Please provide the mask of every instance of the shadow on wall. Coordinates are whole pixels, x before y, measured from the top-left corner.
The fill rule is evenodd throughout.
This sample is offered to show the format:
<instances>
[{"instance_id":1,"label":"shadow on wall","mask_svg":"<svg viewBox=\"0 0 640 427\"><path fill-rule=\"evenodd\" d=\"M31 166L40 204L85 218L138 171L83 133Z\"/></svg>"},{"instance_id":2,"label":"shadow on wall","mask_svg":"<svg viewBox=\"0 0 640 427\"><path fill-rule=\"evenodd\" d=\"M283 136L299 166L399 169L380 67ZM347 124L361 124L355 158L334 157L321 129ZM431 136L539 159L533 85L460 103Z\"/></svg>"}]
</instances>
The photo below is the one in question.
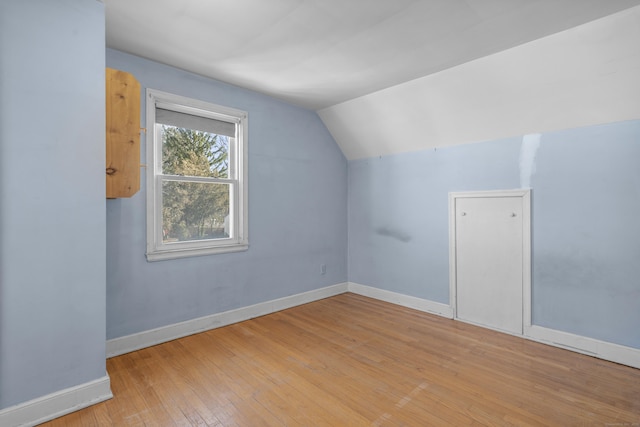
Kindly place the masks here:
<instances>
[{"instance_id":1,"label":"shadow on wall","mask_svg":"<svg viewBox=\"0 0 640 427\"><path fill-rule=\"evenodd\" d=\"M375 230L378 235L392 238L401 242L407 243L411 240L411 236L401 231L386 227L379 227Z\"/></svg>"}]
</instances>

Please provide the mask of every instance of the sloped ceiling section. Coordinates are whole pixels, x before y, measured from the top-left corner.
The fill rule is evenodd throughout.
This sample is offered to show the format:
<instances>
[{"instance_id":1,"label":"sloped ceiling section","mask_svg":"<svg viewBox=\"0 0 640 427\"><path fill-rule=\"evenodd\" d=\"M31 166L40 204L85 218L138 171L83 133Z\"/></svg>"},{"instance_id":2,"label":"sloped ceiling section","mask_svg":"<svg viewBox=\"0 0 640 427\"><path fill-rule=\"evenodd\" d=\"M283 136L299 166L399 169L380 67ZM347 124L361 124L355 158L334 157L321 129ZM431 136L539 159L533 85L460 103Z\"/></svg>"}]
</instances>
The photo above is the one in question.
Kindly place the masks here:
<instances>
[{"instance_id":1,"label":"sloped ceiling section","mask_svg":"<svg viewBox=\"0 0 640 427\"><path fill-rule=\"evenodd\" d=\"M107 47L112 48L257 91L318 112L349 159L464 142L545 129L603 120L603 111L627 83L612 75L633 67L638 24L637 13L623 12L640 4L638 0L214 0L104 0L106 10ZM565 119L563 115L583 101L606 102L599 108L588 108ZM617 106L610 115L625 116ZM620 12L602 23L595 20ZM551 111L540 111L553 103ZM586 29L568 30L583 25ZM558 117L550 117L563 108Z\"/></svg>"},{"instance_id":2,"label":"sloped ceiling section","mask_svg":"<svg viewBox=\"0 0 640 427\"><path fill-rule=\"evenodd\" d=\"M357 159L534 133L640 118L640 6L608 17L437 73L320 110L319 114L348 159Z\"/></svg>"},{"instance_id":3,"label":"sloped ceiling section","mask_svg":"<svg viewBox=\"0 0 640 427\"><path fill-rule=\"evenodd\" d=\"M640 0L271 0L104 0L106 6L107 46L233 84L265 93L298 105L317 110L430 74L555 33L639 4Z\"/></svg>"}]
</instances>

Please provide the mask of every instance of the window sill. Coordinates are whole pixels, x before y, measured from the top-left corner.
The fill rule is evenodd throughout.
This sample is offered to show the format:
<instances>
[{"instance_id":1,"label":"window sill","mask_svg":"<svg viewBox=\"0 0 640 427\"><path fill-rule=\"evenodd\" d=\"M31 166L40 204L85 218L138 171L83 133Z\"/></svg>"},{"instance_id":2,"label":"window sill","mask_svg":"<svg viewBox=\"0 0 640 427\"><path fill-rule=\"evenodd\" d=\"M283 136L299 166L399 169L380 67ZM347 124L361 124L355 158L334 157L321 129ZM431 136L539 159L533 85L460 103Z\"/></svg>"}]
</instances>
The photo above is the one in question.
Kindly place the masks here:
<instances>
[{"instance_id":1,"label":"window sill","mask_svg":"<svg viewBox=\"0 0 640 427\"><path fill-rule=\"evenodd\" d=\"M249 245L245 243L241 243L239 244L232 244L228 245L203 248L186 248L176 249L158 250L146 253L146 257L148 262L160 261L174 259L218 254L239 252L248 250Z\"/></svg>"}]
</instances>

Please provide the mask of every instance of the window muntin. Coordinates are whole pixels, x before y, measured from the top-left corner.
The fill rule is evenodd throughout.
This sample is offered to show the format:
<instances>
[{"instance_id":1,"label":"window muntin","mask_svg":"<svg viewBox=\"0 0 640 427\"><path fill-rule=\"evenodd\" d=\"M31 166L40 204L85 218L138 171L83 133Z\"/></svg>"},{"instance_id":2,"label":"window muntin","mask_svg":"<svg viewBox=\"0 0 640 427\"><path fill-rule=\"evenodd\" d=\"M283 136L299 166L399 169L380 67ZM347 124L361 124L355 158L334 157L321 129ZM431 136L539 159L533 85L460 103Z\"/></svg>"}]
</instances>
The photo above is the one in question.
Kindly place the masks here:
<instances>
[{"instance_id":1,"label":"window muntin","mask_svg":"<svg viewBox=\"0 0 640 427\"><path fill-rule=\"evenodd\" d=\"M151 123L147 138L148 171L147 176L147 259L151 261L157 260L244 250L248 249L247 226L247 173L246 162L247 116L245 112L149 89L147 93L147 123Z\"/></svg>"}]
</instances>

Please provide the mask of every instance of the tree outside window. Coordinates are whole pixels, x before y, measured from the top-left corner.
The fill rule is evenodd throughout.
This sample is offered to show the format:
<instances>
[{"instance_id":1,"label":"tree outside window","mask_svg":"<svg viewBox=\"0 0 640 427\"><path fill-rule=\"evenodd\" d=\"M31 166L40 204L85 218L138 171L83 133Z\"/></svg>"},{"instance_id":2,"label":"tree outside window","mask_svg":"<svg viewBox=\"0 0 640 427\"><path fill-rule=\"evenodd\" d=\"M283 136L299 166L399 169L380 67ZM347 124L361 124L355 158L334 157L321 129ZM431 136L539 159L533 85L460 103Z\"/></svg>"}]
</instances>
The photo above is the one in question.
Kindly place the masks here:
<instances>
[{"instance_id":1,"label":"tree outside window","mask_svg":"<svg viewBox=\"0 0 640 427\"><path fill-rule=\"evenodd\" d=\"M152 261L156 260L243 250L248 249L247 228L247 184L246 153L247 115L243 112L148 89L147 114L148 122L154 123L152 135L148 137L148 165L152 166L148 171L147 187L148 227L147 258Z\"/></svg>"}]
</instances>

